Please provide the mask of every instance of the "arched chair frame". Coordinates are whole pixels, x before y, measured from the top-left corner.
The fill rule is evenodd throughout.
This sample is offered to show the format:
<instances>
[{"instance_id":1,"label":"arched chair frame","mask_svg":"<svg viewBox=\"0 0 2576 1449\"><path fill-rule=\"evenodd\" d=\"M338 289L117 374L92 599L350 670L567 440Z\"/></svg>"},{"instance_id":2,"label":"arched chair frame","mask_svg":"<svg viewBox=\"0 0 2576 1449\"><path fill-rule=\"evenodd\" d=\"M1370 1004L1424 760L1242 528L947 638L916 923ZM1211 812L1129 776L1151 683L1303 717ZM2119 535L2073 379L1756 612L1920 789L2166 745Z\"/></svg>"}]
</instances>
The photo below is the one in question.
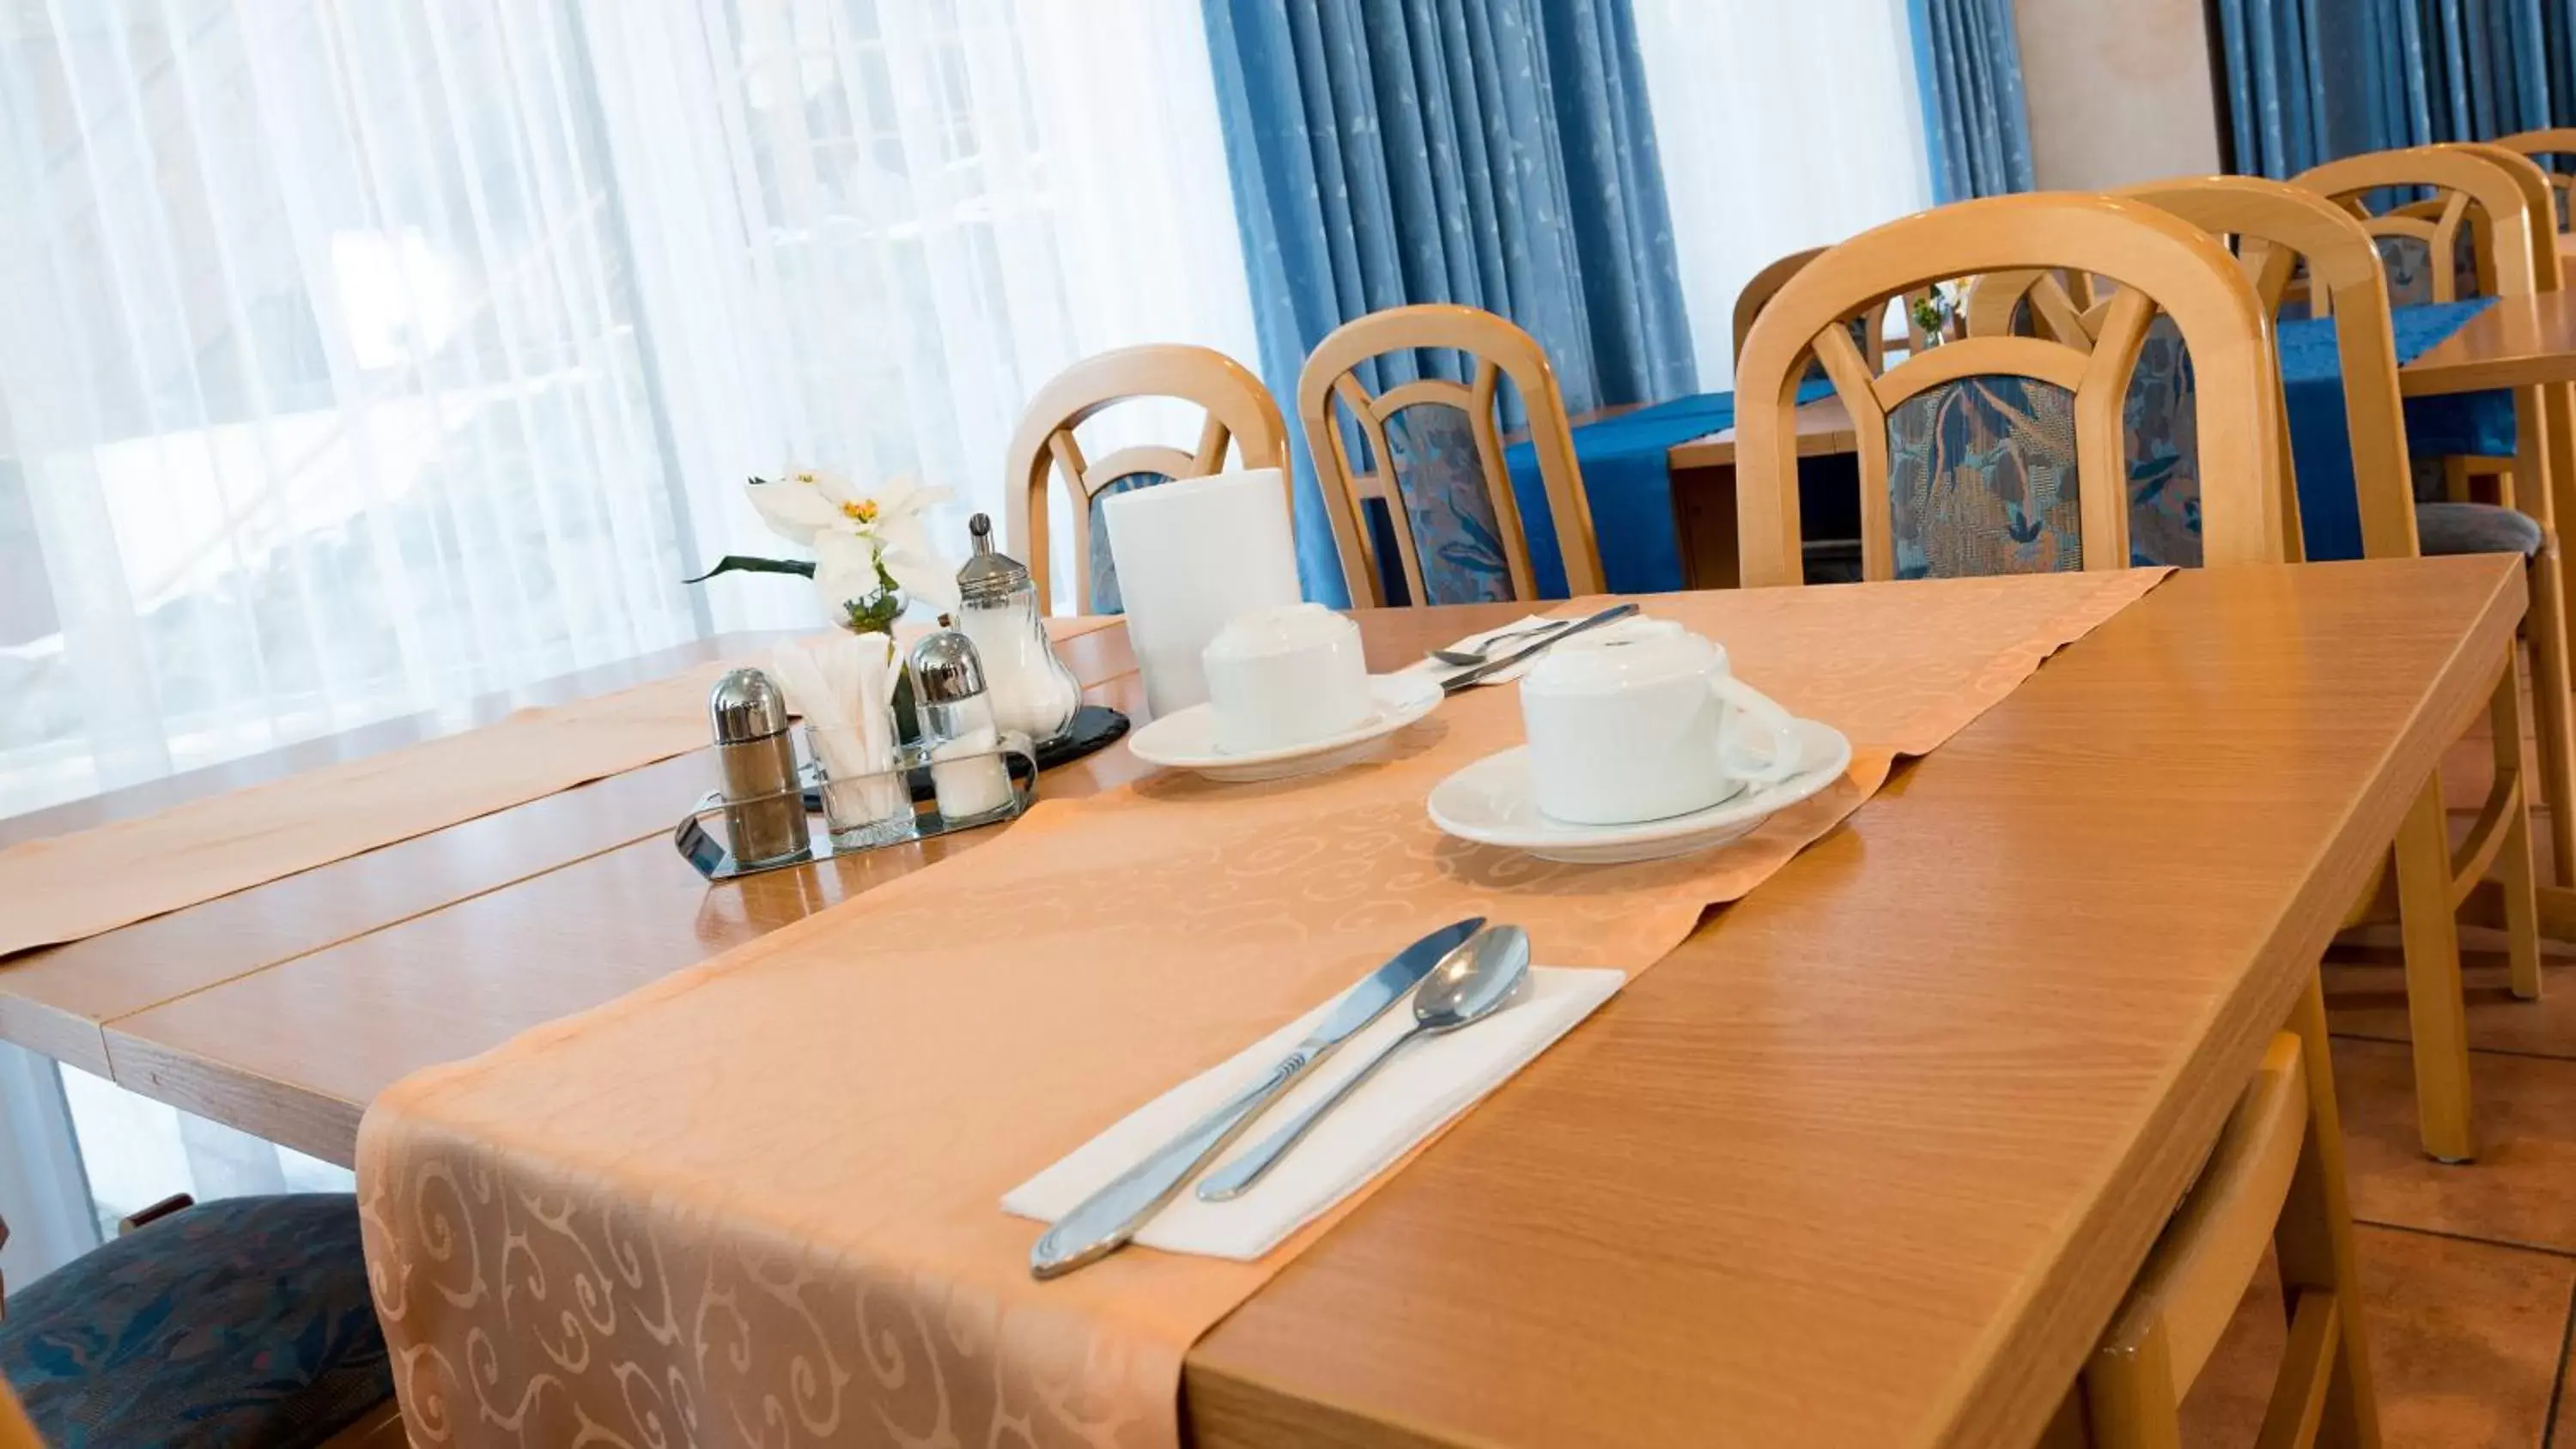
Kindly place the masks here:
<instances>
[{"instance_id":1,"label":"arched chair frame","mask_svg":"<svg viewBox=\"0 0 2576 1449\"><path fill-rule=\"evenodd\" d=\"M1383 605L1380 562L1366 523L1365 500L1382 499L1392 515L1400 571L1415 602L1428 598L1418 547L1394 476L1387 421L1406 408L1425 404L1455 407L1467 414L1515 599L1538 598L1523 520L1510 480L1496 405L1501 379L1509 378L1522 400L1571 595L1579 597L1605 590L1598 546L1571 440L1570 424L1553 370L1536 340L1501 316L1454 304L1415 304L1372 313L1339 327L1319 343L1302 369L1298 387L1298 415L1322 481L1350 596L1355 604ZM1465 354L1475 362L1469 383L1425 376L1372 395L1356 374L1361 365L1386 353L1441 348ZM1352 416L1377 467L1362 474L1351 456L1347 431L1333 414L1336 399Z\"/></svg>"},{"instance_id":2,"label":"arched chair frame","mask_svg":"<svg viewBox=\"0 0 2576 1449\"><path fill-rule=\"evenodd\" d=\"M2172 315L2199 369L2198 433L2203 469L2204 558L2215 565L2280 559L2279 381L2257 297L2231 255L2201 231L2145 203L2071 194L2040 194L1965 201L1886 224L1829 250L1792 276L1756 320L1739 373L1738 459L1744 581L1748 586L1802 582L1794 410L1805 358L1818 357L1855 423L1862 477L1863 577L1885 580L1895 575L1887 417L1897 405L1934 387L1980 375L2017 375L2055 384L2074 394L2079 494L2085 567L2129 566L2127 489L2099 481L2125 478L2122 401L2154 309ZM1971 334L1874 375L1839 320L1880 300L1945 279L2024 269L2101 276L2117 283L2089 349L2055 338Z\"/></svg>"},{"instance_id":3,"label":"arched chair frame","mask_svg":"<svg viewBox=\"0 0 2576 1449\"><path fill-rule=\"evenodd\" d=\"M1784 255L1765 266L1738 292L1733 311L1733 355L1740 361L1751 326L1763 307L1794 274L1829 248L1817 247ZM1859 338L1865 358L1874 371L1883 367L1887 350L1896 340L1886 334L1884 304L1868 313ZM1924 352L1930 339L1916 314L1914 304L1929 293L1926 288L1904 295L1902 309L1905 334L1904 345L1909 355Z\"/></svg>"},{"instance_id":4,"label":"arched chair frame","mask_svg":"<svg viewBox=\"0 0 2576 1449\"><path fill-rule=\"evenodd\" d=\"M2529 157L2541 167L2553 191L2552 229L2560 231L2576 230L2576 128L2559 127L2525 131L2496 138L2489 144ZM2544 156L2560 157L2560 166L2552 166L2539 160Z\"/></svg>"},{"instance_id":5,"label":"arched chair frame","mask_svg":"<svg viewBox=\"0 0 2576 1449\"><path fill-rule=\"evenodd\" d=\"M1006 537L1023 552L1040 599L1052 607L1048 493L1050 476L1061 475L1069 491L1076 612L1089 605L1092 501L1107 485L1140 474L1161 474L1177 482L1223 472L1230 443L1243 468L1278 468L1293 513L1286 425L1276 401L1254 373L1220 351L1191 345L1153 344L1114 350L1075 363L1045 385L1027 407L1006 458ZM1085 456L1074 432L1084 421L1117 404L1147 398L1169 398L1195 404L1206 414L1194 449L1152 444L1121 448L1096 461Z\"/></svg>"}]
</instances>

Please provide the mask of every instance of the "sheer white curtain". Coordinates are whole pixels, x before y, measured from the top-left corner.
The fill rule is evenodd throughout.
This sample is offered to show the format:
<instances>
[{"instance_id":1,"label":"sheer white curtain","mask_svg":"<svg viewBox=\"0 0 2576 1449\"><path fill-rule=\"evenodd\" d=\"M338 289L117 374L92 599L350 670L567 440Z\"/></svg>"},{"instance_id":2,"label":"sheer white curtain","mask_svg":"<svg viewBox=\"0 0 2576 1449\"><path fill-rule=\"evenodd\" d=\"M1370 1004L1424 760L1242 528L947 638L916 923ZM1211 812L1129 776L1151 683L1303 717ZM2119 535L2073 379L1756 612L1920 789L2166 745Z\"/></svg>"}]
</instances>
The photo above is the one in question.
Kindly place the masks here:
<instances>
[{"instance_id":1,"label":"sheer white curtain","mask_svg":"<svg viewBox=\"0 0 2576 1449\"><path fill-rule=\"evenodd\" d=\"M1197 0L9 0L0 11L0 813L4 815L744 625L820 623L820 604L793 580L678 581L725 551L780 551L740 496L742 477L799 462L952 487L940 537L962 555L968 511L1000 512L1002 455L1023 403L1052 372L1092 351L1142 341L1198 342L1250 357L1253 331ZM308 1160L279 1156L85 1077L70 1096L102 1210L151 1189L245 1190L326 1180Z\"/></svg>"},{"instance_id":2,"label":"sheer white curtain","mask_svg":"<svg viewBox=\"0 0 2576 1449\"><path fill-rule=\"evenodd\" d=\"M679 466L693 482L693 529L705 552L775 550L735 487L792 459L867 478L908 473L958 494L938 525L941 542L962 558L968 512L1000 514L1003 455L1026 400L1056 371L1092 352L1143 342L1198 342L1247 358L1255 351L1250 307L1197 0L586 0L608 138L668 390ZM813 619L808 598L765 580L725 580L708 591L721 625Z\"/></svg>"},{"instance_id":3,"label":"sheer white curtain","mask_svg":"<svg viewBox=\"0 0 2576 1449\"><path fill-rule=\"evenodd\" d=\"M1808 0L1773 4L1707 3L1703 0L1634 0L1701 385L1713 389L1732 385L1732 314L1737 293L1763 266L1787 253L1833 242L1932 204L1905 0Z\"/></svg>"}]
</instances>

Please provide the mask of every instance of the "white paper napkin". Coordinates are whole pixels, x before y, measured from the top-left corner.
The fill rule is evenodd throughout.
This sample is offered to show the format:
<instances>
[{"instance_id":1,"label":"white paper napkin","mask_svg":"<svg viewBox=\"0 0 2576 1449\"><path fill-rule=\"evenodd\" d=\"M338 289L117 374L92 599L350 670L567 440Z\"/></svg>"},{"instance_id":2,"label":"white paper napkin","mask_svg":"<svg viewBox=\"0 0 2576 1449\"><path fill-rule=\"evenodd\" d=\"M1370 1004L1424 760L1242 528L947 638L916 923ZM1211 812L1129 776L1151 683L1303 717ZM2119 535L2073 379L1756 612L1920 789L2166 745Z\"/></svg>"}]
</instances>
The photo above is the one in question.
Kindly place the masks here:
<instances>
[{"instance_id":1,"label":"white paper napkin","mask_svg":"<svg viewBox=\"0 0 2576 1449\"><path fill-rule=\"evenodd\" d=\"M1137 1242L1165 1250L1241 1260L1256 1259L1354 1190L1527 1064L1621 988L1626 974L1616 970L1535 968L1530 995L1508 1009L1465 1029L1412 1044L1332 1112L1252 1190L1229 1203L1203 1203L1189 1187L1136 1235ZM1264 1076L1330 1008L1328 1002L1217 1067L1158 1097L1004 1196L1004 1211L1049 1223L1250 1082ZM1255 1146L1413 1025L1408 1002L1400 1002L1278 1101L1208 1168L1212 1171Z\"/></svg>"},{"instance_id":2,"label":"white paper napkin","mask_svg":"<svg viewBox=\"0 0 2576 1449\"><path fill-rule=\"evenodd\" d=\"M1570 622L1545 615L1533 614L1513 622L1504 624L1441 646L1454 651L1475 650L1497 636L1553 623ZM1443 682L1452 676L1480 666L1455 666L1427 657L1410 668L1426 675L1435 682ZM1497 685L1517 680L1537 662L1534 657L1484 677L1470 687ZM1505 653L1536 641L1532 638L1516 641L1497 653Z\"/></svg>"}]
</instances>

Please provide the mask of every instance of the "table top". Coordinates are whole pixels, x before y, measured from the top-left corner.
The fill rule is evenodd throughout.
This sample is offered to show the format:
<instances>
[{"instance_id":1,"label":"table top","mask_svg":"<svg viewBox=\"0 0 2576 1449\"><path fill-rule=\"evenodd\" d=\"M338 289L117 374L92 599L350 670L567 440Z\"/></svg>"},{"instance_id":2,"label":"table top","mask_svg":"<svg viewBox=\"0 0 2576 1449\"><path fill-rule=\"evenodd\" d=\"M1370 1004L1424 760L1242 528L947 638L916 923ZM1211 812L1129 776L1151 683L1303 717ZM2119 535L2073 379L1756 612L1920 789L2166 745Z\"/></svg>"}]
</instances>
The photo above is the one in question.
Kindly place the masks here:
<instances>
[{"instance_id":1,"label":"table top","mask_svg":"<svg viewBox=\"0 0 2576 1449\"><path fill-rule=\"evenodd\" d=\"M2576 381L2576 291L2562 291L2533 296L2501 297L2456 332L2400 369L2401 392L2409 398Z\"/></svg>"},{"instance_id":2,"label":"table top","mask_svg":"<svg viewBox=\"0 0 2576 1449\"><path fill-rule=\"evenodd\" d=\"M2512 560L2476 557L2185 572L2094 632L1686 945L1500 1092L1203 1340L1188 1360L1185 1406L1199 1444L1708 1442L1896 1445L2029 1440L2055 1403L2280 1017L2443 745L2476 714L2523 603ZM358 907L307 934L351 933L254 965L278 944L244 947L210 974L180 967L268 893L314 889L283 881L88 942L133 983L128 1001L57 1000L77 983L38 952L0 965L0 1036L40 1010L95 1032L114 1076L148 1094L345 1163L362 1104L396 1077L616 995L958 848L976 835L706 889L662 836L703 755L664 764L658 812L610 803L618 780L555 796L556 832L503 828L521 873L496 883L435 852L398 867L393 847L342 865L346 885L425 874L367 930ZM1373 666L1384 669L1518 606L1362 613ZM1121 630L1070 641L1064 651L1097 699L1142 708ZM1051 794L1095 791L1140 773L1123 745L1047 777ZM651 814L651 835L596 844Z\"/></svg>"}]
</instances>

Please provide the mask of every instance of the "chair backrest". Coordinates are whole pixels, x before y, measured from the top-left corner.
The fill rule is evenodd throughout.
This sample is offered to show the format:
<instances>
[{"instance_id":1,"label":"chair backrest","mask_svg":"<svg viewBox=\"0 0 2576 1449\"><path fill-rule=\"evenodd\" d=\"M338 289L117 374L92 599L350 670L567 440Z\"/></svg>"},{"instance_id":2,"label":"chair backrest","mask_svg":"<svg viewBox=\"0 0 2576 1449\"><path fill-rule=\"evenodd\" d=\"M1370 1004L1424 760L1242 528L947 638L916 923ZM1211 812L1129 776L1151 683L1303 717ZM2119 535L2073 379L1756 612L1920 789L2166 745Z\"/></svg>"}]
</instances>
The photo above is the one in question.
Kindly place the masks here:
<instances>
[{"instance_id":1,"label":"chair backrest","mask_svg":"<svg viewBox=\"0 0 2576 1449\"><path fill-rule=\"evenodd\" d=\"M2526 131L2496 138L2490 143L2533 159L2545 173L2553 190L2553 229L2564 232L2576 226L2576 128L2561 127Z\"/></svg>"},{"instance_id":2,"label":"chair backrest","mask_svg":"<svg viewBox=\"0 0 2576 1449\"><path fill-rule=\"evenodd\" d=\"M1865 579L2129 566L2123 404L2150 319L2162 307L2190 347L2200 381L2194 416L2206 486L2202 506L2205 561L2226 564L2279 559L2279 383L2257 298L2231 255L2200 230L2143 202L2048 193L1963 202L1889 223L1830 250L1794 275L1756 320L1739 372L1737 468L1745 584L1798 584L1802 580L1793 410L1806 357L1819 358L1856 425L1862 485L1862 565ZM1839 321L1878 301L1940 280L2027 271L2103 277L2117 285L2094 326L2047 337L1970 334L1875 373ZM2071 319L2082 312L2054 274L2032 283L2031 295Z\"/></svg>"},{"instance_id":3,"label":"chair backrest","mask_svg":"<svg viewBox=\"0 0 2576 1449\"><path fill-rule=\"evenodd\" d=\"M1570 437L1570 425L1552 369L1536 340L1501 316L1454 304L1419 304L1381 311L1348 322L1318 343L1300 374L1297 411L1325 493L1353 603L1384 604L1378 549L1367 521L1366 499L1381 499L1389 511L1401 574L1414 604L1538 597L1523 522L1510 478L1497 406L1500 381L1508 376L1520 398L1570 590L1576 597L1604 590L1598 547ZM1454 351L1473 361L1468 383L1424 375L1373 395L1358 375L1359 367L1386 354L1420 349ZM1364 440L1373 469L1358 467L1336 400Z\"/></svg>"},{"instance_id":4,"label":"chair backrest","mask_svg":"<svg viewBox=\"0 0 2576 1449\"><path fill-rule=\"evenodd\" d=\"M1103 491L1201 477L1224 471L1229 441L1244 468L1281 468L1285 488L1288 462L1286 426L1276 402L1254 373L1221 352L1188 345L1148 345L1115 350L1078 362L1047 383L1029 405L1008 452L1006 538L1023 554L1042 601L1052 601L1047 485L1051 474L1063 477L1071 499L1072 558L1077 610L1095 606L1093 510ZM1074 434L1078 425L1115 404L1144 398L1171 398L1198 405L1206 414L1195 447L1145 446L1122 448L1095 462L1086 458Z\"/></svg>"},{"instance_id":5,"label":"chair backrest","mask_svg":"<svg viewBox=\"0 0 2576 1449\"><path fill-rule=\"evenodd\" d=\"M1817 247L1779 257L1756 273L1738 294L1733 311L1733 355L1740 361L1749 332L1763 305L1801 268L1828 249ZM1855 337L1872 369L1882 368L1889 345L1896 340L1887 334L1883 306L1851 321ZM1916 304L1930 295L1930 289L1919 289L1900 298L1905 337L1904 345L1909 354L1924 351L1930 339L1916 311Z\"/></svg>"},{"instance_id":6,"label":"chair backrest","mask_svg":"<svg viewBox=\"0 0 2576 1449\"><path fill-rule=\"evenodd\" d=\"M2536 245L2547 241L2547 232L2533 228L2527 178L2476 148L2442 144L2369 153L2328 162L2292 178L2294 184L2324 195L2356 216L2372 234L2390 271L2388 291L2395 304L2456 301L2455 265L2465 230L2481 286L2501 295L2525 295L2537 290ZM2375 213L2369 209L2374 193L2428 189L2434 195Z\"/></svg>"},{"instance_id":7,"label":"chair backrest","mask_svg":"<svg viewBox=\"0 0 2576 1449\"><path fill-rule=\"evenodd\" d=\"M2453 148L2479 157L2503 168L2512 176L2525 198L2532 240L2533 288L2544 293L2562 289L2566 264L2557 244L2558 196L2548 171L2529 155L2495 143L2462 143ZM2501 264L2500 258L2482 258L2480 276L2487 277Z\"/></svg>"}]
</instances>

